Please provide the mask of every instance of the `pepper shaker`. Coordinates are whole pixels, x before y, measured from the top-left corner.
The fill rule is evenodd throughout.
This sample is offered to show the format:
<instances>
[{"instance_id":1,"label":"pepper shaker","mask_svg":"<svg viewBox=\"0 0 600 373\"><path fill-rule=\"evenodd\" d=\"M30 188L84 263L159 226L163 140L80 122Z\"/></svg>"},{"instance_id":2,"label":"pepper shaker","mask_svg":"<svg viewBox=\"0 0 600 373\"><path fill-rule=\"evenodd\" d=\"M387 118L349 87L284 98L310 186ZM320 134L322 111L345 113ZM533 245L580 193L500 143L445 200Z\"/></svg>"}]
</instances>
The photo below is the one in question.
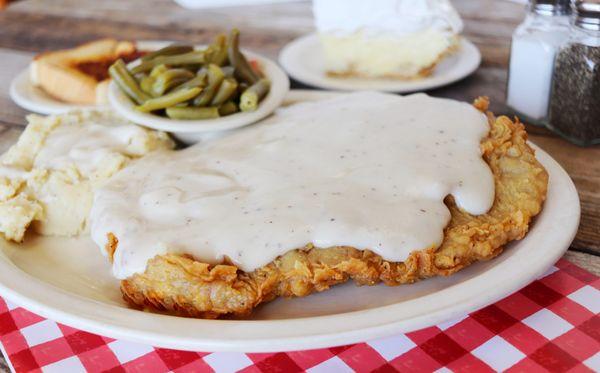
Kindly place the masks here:
<instances>
[{"instance_id":1,"label":"pepper shaker","mask_svg":"<svg viewBox=\"0 0 600 373\"><path fill-rule=\"evenodd\" d=\"M530 0L527 15L523 23L517 27L512 38L506 101L508 106L520 117L530 123L545 125L548 118L548 107L555 54L568 36L570 7L569 0Z\"/></svg>"},{"instance_id":2,"label":"pepper shaker","mask_svg":"<svg viewBox=\"0 0 600 373\"><path fill-rule=\"evenodd\" d=\"M583 146L595 144L600 144L600 0L591 0L581 1L574 1L574 16L570 30L570 37L560 49L556 57L551 94L549 128L572 142Z\"/></svg>"}]
</instances>

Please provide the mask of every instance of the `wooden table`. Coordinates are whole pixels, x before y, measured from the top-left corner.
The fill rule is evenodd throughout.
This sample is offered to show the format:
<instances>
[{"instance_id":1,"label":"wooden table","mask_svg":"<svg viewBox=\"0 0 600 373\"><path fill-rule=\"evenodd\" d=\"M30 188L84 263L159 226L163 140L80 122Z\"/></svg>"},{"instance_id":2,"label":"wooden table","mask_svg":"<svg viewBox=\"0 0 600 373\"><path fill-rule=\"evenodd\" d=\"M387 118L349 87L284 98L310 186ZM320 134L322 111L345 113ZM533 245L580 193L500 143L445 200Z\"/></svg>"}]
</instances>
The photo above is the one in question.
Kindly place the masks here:
<instances>
[{"instance_id":1,"label":"wooden table","mask_svg":"<svg viewBox=\"0 0 600 373\"><path fill-rule=\"evenodd\" d=\"M194 43L207 43L218 33L234 25L242 29L244 46L274 58L285 44L297 37L313 30L311 10L308 2L191 11L179 7L169 0L56 0L52 1L26 0L12 5L5 11L0 13L0 58L3 64L25 66L32 53L71 46L100 37L112 37L144 40L176 40ZM483 56L482 64L475 74L462 81L446 87L430 91L431 95L469 101L480 95L488 95L492 102L491 109L498 114L510 114L504 101L511 33L524 17L523 6L503 0L453 0L465 22L464 34L480 48ZM581 200L582 212L580 229L565 258L595 273L600 275L600 147L580 148L565 141L544 129L528 125L531 139L554 157L568 172L576 184ZM0 87L0 135L4 140L0 145L0 151L17 138L22 129L26 112L11 102L7 95L7 87ZM307 88L297 82L292 82L292 88ZM0 82L3 73L0 68Z\"/></svg>"}]
</instances>

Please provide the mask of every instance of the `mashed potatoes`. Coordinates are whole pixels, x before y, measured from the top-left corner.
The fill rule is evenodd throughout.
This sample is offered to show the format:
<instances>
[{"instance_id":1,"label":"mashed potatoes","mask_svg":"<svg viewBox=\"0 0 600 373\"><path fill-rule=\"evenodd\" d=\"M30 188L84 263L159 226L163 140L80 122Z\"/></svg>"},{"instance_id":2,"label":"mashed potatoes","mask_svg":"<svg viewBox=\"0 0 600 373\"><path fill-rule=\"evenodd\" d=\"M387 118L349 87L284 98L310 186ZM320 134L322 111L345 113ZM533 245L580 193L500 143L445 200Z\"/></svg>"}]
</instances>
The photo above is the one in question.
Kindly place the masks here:
<instances>
[{"instance_id":1,"label":"mashed potatoes","mask_svg":"<svg viewBox=\"0 0 600 373\"><path fill-rule=\"evenodd\" d=\"M37 232L46 235L72 236L87 231L87 218L92 202L94 190L133 160L155 150L173 148L174 144L165 133L143 129L107 111L80 111L45 117L34 115L28 117L29 124L17 142L0 159L0 233L8 240L22 241L27 228L32 225Z\"/></svg>"}]
</instances>

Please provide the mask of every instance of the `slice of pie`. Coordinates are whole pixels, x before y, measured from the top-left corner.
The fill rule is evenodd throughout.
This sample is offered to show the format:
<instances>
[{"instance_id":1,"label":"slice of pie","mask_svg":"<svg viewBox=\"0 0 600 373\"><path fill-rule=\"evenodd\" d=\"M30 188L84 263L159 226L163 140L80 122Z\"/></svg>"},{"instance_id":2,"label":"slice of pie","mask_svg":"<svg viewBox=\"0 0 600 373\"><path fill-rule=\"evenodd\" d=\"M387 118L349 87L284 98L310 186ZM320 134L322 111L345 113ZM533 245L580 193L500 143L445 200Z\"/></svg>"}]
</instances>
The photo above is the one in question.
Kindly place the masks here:
<instances>
[{"instance_id":1,"label":"slice of pie","mask_svg":"<svg viewBox=\"0 0 600 373\"><path fill-rule=\"evenodd\" d=\"M313 7L317 31L322 45L327 73L334 76L349 77L411 79L429 76L440 61L459 47L462 22L449 0L424 0L420 1L402 0L368 1L356 0L314 0Z\"/></svg>"}]
</instances>

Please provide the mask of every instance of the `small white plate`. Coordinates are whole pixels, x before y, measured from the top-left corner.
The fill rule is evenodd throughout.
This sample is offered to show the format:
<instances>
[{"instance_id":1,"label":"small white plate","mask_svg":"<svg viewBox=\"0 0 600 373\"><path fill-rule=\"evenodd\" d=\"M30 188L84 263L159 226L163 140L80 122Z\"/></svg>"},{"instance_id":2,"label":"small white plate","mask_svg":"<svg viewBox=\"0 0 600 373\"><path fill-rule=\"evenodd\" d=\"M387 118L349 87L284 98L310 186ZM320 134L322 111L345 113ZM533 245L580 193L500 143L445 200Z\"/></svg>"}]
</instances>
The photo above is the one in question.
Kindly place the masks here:
<instances>
[{"instance_id":1,"label":"small white plate","mask_svg":"<svg viewBox=\"0 0 600 373\"><path fill-rule=\"evenodd\" d=\"M11 98L16 104L25 109L33 112L46 115L63 113L71 110L93 108L94 106L74 104L70 104L56 99L48 94L42 89L33 85L30 79L29 66L16 76L11 83L9 93Z\"/></svg>"},{"instance_id":2,"label":"small white plate","mask_svg":"<svg viewBox=\"0 0 600 373\"><path fill-rule=\"evenodd\" d=\"M321 45L317 34L309 34L292 41L283 48L279 56L279 61L282 66L293 79L305 84L325 89L348 91L363 90L372 90L402 93L422 91L439 87L461 80L475 71L481 62L481 54L475 45L463 37L458 51L442 60L430 76L421 79L409 80L384 79L346 78L331 77L326 74Z\"/></svg>"},{"instance_id":3,"label":"small white plate","mask_svg":"<svg viewBox=\"0 0 600 373\"><path fill-rule=\"evenodd\" d=\"M537 157L549 172L550 178L547 200L543 209L524 239L508 245L500 256L492 260L475 264L451 276L428 279L414 284L395 287L381 285L357 287L351 283L337 286L327 291L302 298L276 300L259 307L249 320L202 320L142 312L128 308L121 297L118 280L111 276L109 264L88 236L72 239L30 235L23 246L0 241L0 294L12 302L40 315L67 325L106 336L162 347L196 351L224 351L269 352L319 348L360 342L411 331L459 317L496 301L516 291L541 275L565 253L577 230L580 212L578 195L569 176L548 154L536 147ZM332 93L293 91L286 103L331 97Z\"/></svg>"},{"instance_id":4,"label":"small white plate","mask_svg":"<svg viewBox=\"0 0 600 373\"><path fill-rule=\"evenodd\" d=\"M36 86L31 82L30 77L29 67L27 67L22 71L12 80L9 91L10 97L16 104L25 109L37 113L47 115L58 114L78 109L87 109L100 107L97 105L86 105L67 103L59 100L53 97L40 88ZM155 50L170 43L163 41L137 41L137 47L141 50L150 51Z\"/></svg>"},{"instance_id":5,"label":"small white plate","mask_svg":"<svg viewBox=\"0 0 600 373\"><path fill-rule=\"evenodd\" d=\"M135 105L131 99L122 92L114 82L109 83L108 96L109 103L118 113L134 123L151 128L168 132L185 143L190 144L211 136L216 132L234 129L254 123L270 114L281 104L289 90L289 79L283 70L273 61L259 54L244 50L243 52L249 60L256 60L261 67L265 75L271 82L270 90L266 97L260 102L257 110L250 112L239 112L231 115L213 119L197 120L177 120L135 110Z\"/></svg>"}]
</instances>

